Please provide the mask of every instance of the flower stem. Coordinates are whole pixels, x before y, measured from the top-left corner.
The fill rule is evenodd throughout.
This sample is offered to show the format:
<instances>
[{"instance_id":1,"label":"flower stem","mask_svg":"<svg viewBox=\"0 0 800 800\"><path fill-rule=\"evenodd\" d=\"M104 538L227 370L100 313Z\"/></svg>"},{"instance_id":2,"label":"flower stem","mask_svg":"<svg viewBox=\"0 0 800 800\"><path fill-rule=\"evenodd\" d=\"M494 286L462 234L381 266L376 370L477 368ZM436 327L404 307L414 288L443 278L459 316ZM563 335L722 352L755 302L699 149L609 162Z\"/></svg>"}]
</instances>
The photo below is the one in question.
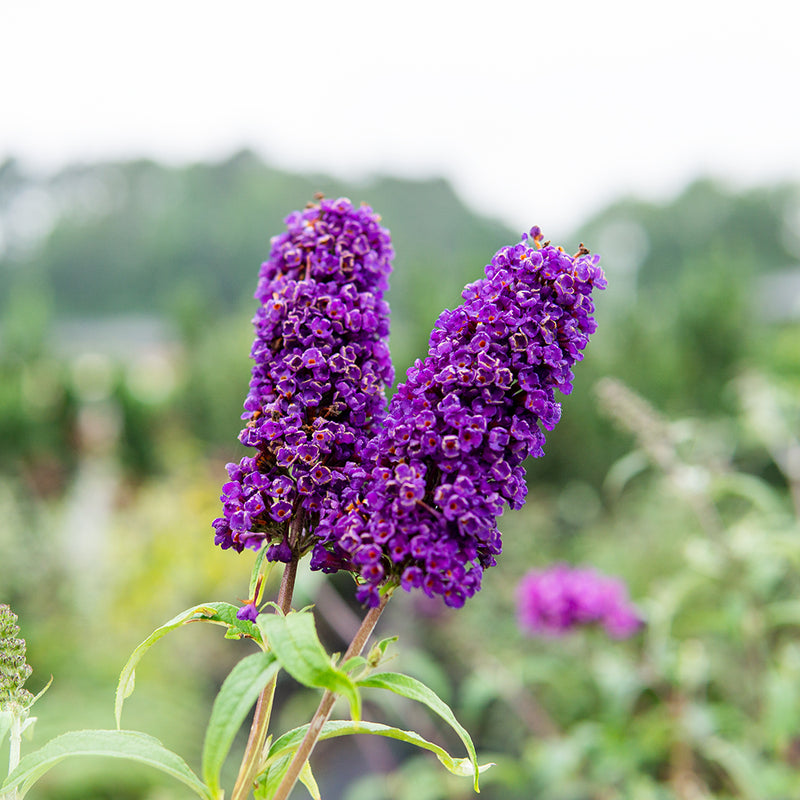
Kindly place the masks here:
<instances>
[{"instance_id":1,"label":"flower stem","mask_svg":"<svg viewBox=\"0 0 800 800\"><path fill-rule=\"evenodd\" d=\"M11 709L12 719L9 733L10 743L8 772L9 776L16 768L20 762L21 752L22 716L25 712L20 709ZM0 794L0 800L17 800L18 796L17 789L13 788L7 792ZM2 782L2 775L0 772L0 782Z\"/></svg>"},{"instance_id":2,"label":"flower stem","mask_svg":"<svg viewBox=\"0 0 800 800\"><path fill-rule=\"evenodd\" d=\"M230 800L245 800L249 795L260 763L268 729L276 683L276 678L272 678L262 691L257 702L245 751L235 785ZM283 613L287 614L290 609L299 559L295 556L285 567L277 600L278 605Z\"/></svg>"},{"instance_id":3,"label":"flower stem","mask_svg":"<svg viewBox=\"0 0 800 800\"><path fill-rule=\"evenodd\" d=\"M286 800L294 787L303 768L315 746L325 724L329 718L337 695L327 689L309 725L308 729L293 758L283 779L271 800ZM379 606L370 609L366 615L342 659L342 663L360 654L379 619L392 593L388 591L381 599Z\"/></svg>"}]
</instances>

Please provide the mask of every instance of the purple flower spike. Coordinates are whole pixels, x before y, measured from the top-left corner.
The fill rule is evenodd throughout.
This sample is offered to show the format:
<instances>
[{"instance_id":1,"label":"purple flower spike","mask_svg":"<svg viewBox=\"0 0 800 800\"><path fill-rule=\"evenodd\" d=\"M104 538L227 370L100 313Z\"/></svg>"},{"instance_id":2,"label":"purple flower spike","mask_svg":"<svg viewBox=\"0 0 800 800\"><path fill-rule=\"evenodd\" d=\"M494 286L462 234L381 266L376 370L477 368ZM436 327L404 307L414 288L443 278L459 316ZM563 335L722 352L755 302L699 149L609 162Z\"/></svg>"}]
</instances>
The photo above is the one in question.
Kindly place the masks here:
<instances>
[{"instance_id":1,"label":"purple flower spike","mask_svg":"<svg viewBox=\"0 0 800 800\"><path fill-rule=\"evenodd\" d=\"M442 313L431 336L428 356L414 365L392 399L382 431L364 447L362 464L349 472L350 482L339 499L326 508L320 527L322 542L334 542L358 563L357 554L376 544L384 553L380 571L373 560L359 568L364 584L358 597L369 603L376 602L378 584L390 582L442 597L449 606L459 607L480 588L483 569L494 564L502 545L496 521L507 503L513 510L522 507L526 493L524 459L543 454L544 432L553 429L562 411L555 393L568 394L572 389L573 369L594 330L592 290L606 286L597 258L583 249L572 257L559 248L541 245L542 233L534 227L530 246L525 242L499 250L486 268L486 277L464 288L462 306Z\"/></svg>"},{"instance_id":2,"label":"purple flower spike","mask_svg":"<svg viewBox=\"0 0 800 800\"><path fill-rule=\"evenodd\" d=\"M564 564L558 564L545 570L528 572L519 583L517 592L519 625L530 636L559 637L577 627L595 624L601 625L611 637L619 639L630 637L640 629L643 623L634 606L630 603L625 585L618 579L602 575L591 569L572 568Z\"/></svg>"},{"instance_id":3,"label":"purple flower spike","mask_svg":"<svg viewBox=\"0 0 800 800\"><path fill-rule=\"evenodd\" d=\"M254 363L240 441L256 452L227 467L230 480L222 489L223 515L214 521L215 543L224 549L259 549L267 543L271 560L286 561L311 549L316 540L313 531L319 512L343 491L348 479L343 470L374 435L386 413L385 387L394 379L387 343L389 308L383 298L393 255L388 231L379 225L379 217L368 207L355 208L348 199L322 200L286 217L287 231L273 238L269 259L261 267L255 298L261 303L253 320L256 335L251 353ZM289 542L286 536L290 520L300 515L305 525L302 540ZM316 559L330 567L331 560Z\"/></svg>"}]
</instances>

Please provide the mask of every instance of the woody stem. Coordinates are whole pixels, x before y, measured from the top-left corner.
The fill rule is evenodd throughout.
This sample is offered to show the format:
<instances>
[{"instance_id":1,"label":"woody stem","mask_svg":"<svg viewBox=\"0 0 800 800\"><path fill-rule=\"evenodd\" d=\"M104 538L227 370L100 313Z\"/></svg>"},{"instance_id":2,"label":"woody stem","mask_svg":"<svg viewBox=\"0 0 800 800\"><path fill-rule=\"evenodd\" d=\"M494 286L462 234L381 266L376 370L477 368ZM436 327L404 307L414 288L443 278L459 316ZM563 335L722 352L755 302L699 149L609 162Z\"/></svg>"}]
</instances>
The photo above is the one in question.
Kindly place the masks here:
<instances>
[{"instance_id":1,"label":"woody stem","mask_svg":"<svg viewBox=\"0 0 800 800\"><path fill-rule=\"evenodd\" d=\"M275 689L276 678L272 678L262 691L257 702L245 751L235 785L230 800L246 800L251 790L261 759L267 733ZM284 614L290 611L298 563L298 559L295 555L285 567L277 600L277 604Z\"/></svg>"},{"instance_id":2,"label":"woody stem","mask_svg":"<svg viewBox=\"0 0 800 800\"><path fill-rule=\"evenodd\" d=\"M294 787L304 766L308 760L315 746L325 724L329 718L336 698L336 693L326 690L305 735L292 760L287 771L272 800L286 800ZM379 606L371 609L366 615L342 659L342 663L355 656L359 656L392 594L388 591L381 599Z\"/></svg>"}]
</instances>

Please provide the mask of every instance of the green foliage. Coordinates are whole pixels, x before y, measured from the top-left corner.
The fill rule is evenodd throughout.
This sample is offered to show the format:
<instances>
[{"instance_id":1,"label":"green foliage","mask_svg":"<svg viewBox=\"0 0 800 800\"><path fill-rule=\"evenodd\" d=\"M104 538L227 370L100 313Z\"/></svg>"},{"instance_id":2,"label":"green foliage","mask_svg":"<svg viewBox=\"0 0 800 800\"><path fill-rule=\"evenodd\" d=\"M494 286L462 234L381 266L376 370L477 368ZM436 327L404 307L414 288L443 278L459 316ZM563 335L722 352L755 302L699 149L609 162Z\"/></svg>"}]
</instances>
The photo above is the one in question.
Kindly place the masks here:
<instances>
[{"instance_id":1,"label":"green foliage","mask_svg":"<svg viewBox=\"0 0 800 800\"><path fill-rule=\"evenodd\" d=\"M378 723L363 721L332 720L324 725L319 738L325 740L355 734L367 734L380 736L404 742L434 753L442 765L452 774L461 777L472 777L488 769L492 764L478 766L472 757L456 759L440 746L424 738L415 732L404 730ZM309 727L305 725L286 733L274 742L269 749L267 778L272 775L271 780L279 780L288 766L288 756L296 750ZM475 786L477 786L477 777L475 777Z\"/></svg>"},{"instance_id":2,"label":"green foliage","mask_svg":"<svg viewBox=\"0 0 800 800\"><path fill-rule=\"evenodd\" d=\"M384 689L424 704L448 723L455 731L465 746L469 755L469 759L463 759L458 762L458 770L463 770L465 761L469 763L474 779L474 789L478 792L478 776L480 770L474 744L468 732L457 720L452 711L432 690L416 679L406 675L396 673L386 672L371 675L359 681L359 686ZM452 768L448 766L451 771L457 774L469 774Z\"/></svg>"},{"instance_id":3,"label":"green foliage","mask_svg":"<svg viewBox=\"0 0 800 800\"><path fill-rule=\"evenodd\" d=\"M260 614L257 622L270 649L275 655L283 668L300 683L311 688L322 688L343 696L349 701L351 716L356 720L360 719L361 709L361 699L356 685L347 673L334 665L318 639L313 615L308 611L291 613L285 616L280 613Z\"/></svg>"},{"instance_id":4,"label":"green foliage","mask_svg":"<svg viewBox=\"0 0 800 800\"><path fill-rule=\"evenodd\" d=\"M205 737L203 753L203 777L210 789L213 796L221 798L223 794L220 785L220 777L223 764L231 748L235 737L262 690L277 674L279 666L273 653L258 652L242 659L234 668L224 682L215 700Z\"/></svg>"},{"instance_id":5,"label":"green foliage","mask_svg":"<svg viewBox=\"0 0 800 800\"><path fill-rule=\"evenodd\" d=\"M354 734L370 734L404 741L434 752L447 770L458 776L474 776L474 790L478 792L478 774L492 764L479 767L474 745L468 733L458 722L449 707L433 691L416 679L397 673L379 673L360 678L354 683L347 674L334 666L334 660L326 654L317 636L313 616L309 610L284 616L279 613L258 615L258 623L282 667L300 682L312 688L324 688L349 699L353 721L327 721L321 726L320 740ZM424 704L447 722L455 731L466 747L469 758L455 759L444 750L413 731L404 731L391 726L360 721L360 688L380 688ZM270 747L264 771L258 782L257 798L269 798L281 782L289 767L292 757L310 728L310 724L293 730L275 740ZM377 666L391 639L385 639L376 645L368 660L350 658L346 664L353 668ZM315 798L318 790L309 769L301 778Z\"/></svg>"},{"instance_id":6,"label":"green foliage","mask_svg":"<svg viewBox=\"0 0 800 800\"><path fill-rule=\"evenodd\" d=\"M325 651L317 635L314 619L310 609L285 615L278 611L259 615L257 625L237 619L235 607L225 603L210 603L192 607L158 628L136 648L123 669L118 683L115 711L119 727L123 703L134 690L135 669L148 649L169 633L195 620L225 626L227 638L251 638L270 649L247 656L236 664L223 683L213 705L202 751L202 784L180 758L151 737L129 731L81 731L63 735L24 759L9 777L7 789L24 792L54 765L74 755L103 755L134 760L156 768L181 780L202 796L218 800L223 796L221 778L223 766L244 720L261 693L283 668L305 686L324 689L349 699L353 723L329 723L322 727L323 739L353 733L372 734L402 740L434 752L445 767L455 775L473 775L477 792L479 772L491 766L478 767L474 744L449 707L424 684L408 676L391 672L362 677L380 663L392 638L381 640L367 658L348 658L347 669L359 669L363 675L356 682ZM453 759L445 750L412 731L404 731L388 726L360 722L360 688L382 688L426 705L451 725L467 748L469 759ZM256 797L268 798L281 782L308 726L283 735L270 747ZM307 762L300 777L315 799L320 792ZM254 576L260 573L261 563L257 561Z\"/></svg>"},{"instance_id":7,"label":"green foliage","mask_svg":"<svg viewBox=\"0 0 800 800\"><path fill-rule=\"evenodd\" d=\"M67 758L78 756L101 756L132 760L159 770L182 782L205 800L215 800L208 789L194 774L180 757L168 750L156 738L134 731L110 730L89 730L66 733L50 741L40 749L24 757L17 767L0 786L0 791L9 792L16 790L20 799L24 797L33 785L52 768Z\"/></svg>"},{"instance_id":8,"label":"green foliage","mask_svg":"<svg viewBox=\"0 0 800 800\"><path fill-rule=\"evenodd\" d=\"M745 364L771 372L777 367L796 378L797 321L772 318L762 282L765 276L798 263L797 235L791 226L799 190L793 185L780 185L736 193L711 180L697 180L667 204L654 204L630 197L612 204L579 227L578 237L600 256L610 287L597 298L598 330L577 373L574 392L565 402L563 419L548 438L545 458L531 465L531 478L555 483L578 477L598 488L611 465L624 454L627 442L601 419L589 387L604 375L614 375L671 414L716 416L734 413L729 386Z\"/></svg>"}]
</instances>

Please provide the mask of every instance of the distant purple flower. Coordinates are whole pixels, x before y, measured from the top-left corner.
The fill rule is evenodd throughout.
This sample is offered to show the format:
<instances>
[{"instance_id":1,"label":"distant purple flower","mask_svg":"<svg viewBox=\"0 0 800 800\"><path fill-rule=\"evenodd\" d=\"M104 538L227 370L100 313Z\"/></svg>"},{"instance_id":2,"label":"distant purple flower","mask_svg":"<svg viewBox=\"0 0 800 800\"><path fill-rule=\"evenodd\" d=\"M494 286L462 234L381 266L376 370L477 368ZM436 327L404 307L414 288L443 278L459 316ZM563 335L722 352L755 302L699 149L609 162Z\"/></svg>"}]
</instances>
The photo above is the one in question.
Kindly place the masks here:
<instances>
[{"instance_id":1,"label":"distant purple flower","mask_svg":"<svg viewBox=\"0 0 800 800\"><path fill-rule=\"evenodd\" d=\"M601 625L612 638L626 638L634 634L644 623L631 603L624 582L586 568L573 568L565 564L558 564L545 570L528 572L520 582L517 589L518 619L521 628L531 636L559 637L577 627L595 624Z\"/></svg>"},{"instance_id":2,"label":"distant purple flower","mask_svg":"<svg viewBox=\"0 0 800 800\"><path fill-rule=\"evenodd\" d=\"M341 496L328 503L320 520L318 549L335 544L353 559L363 579L357 595L362 602L377 605L379 585L388 582L442 596L449 606L459 607L480 588L483 569L494 564L502 545L496 522L506 503L514 510L523 506L526 490L523 462L527 457L543 455L544 429L551 430L561 416L555 390L567 395L572 389L572 369L595 329L591 291L606 286L597 258L583 250L573 258L557 247L541 246L538 229L531 247L525 242L499 250L486 269L486 277L464 288L462 306L442 313L432 334L428 356L408 370L406 382L397 388L382 430L364 447L362 464L347 466L349 482ZM362 563L357 555L377 544L383 552L383 561Z\"/></svg>"},{"instance_id":3,"label":"distant purple flower","mask_svg":"<svg viewBox=\"0 0 800 800\"><path fill-rule=\"evenodd\" d=\"M222 491L223 515L214 521L215 544L241 552L245 548L259 549L267 543L269 560L288 561L312 547L315 520L330 496L339 496L348 481L343 470L373 436L386 413L385 387L394 379L387 343L389 309L383 298L393 255L388 231L379 225L379 217L368 207L355 208L348 199L322 200L286 217L287 231L273 238L269 259L261 267L255 298L261 302L253 320L256 335L250 356L255 362L243 416L247 421L239 440L256 452L228 466L229 479ZM300 514L306 531L299 542L287 539L288 523ZM329 567L337 557L323 562Z\"/></svg>"}]
</instances>

